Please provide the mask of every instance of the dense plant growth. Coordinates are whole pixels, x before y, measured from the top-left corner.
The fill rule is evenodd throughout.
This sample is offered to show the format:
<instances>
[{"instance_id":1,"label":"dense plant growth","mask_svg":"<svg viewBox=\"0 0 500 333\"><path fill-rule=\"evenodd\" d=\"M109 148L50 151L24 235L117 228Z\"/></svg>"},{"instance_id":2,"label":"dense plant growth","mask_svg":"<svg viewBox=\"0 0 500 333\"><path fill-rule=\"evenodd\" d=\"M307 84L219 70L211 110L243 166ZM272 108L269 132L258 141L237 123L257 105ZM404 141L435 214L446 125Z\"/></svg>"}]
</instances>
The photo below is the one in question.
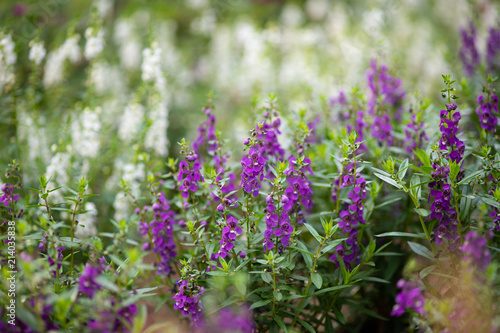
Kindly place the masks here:
<instances>
[{"instance_id":1,"label":"dense plant growth","mask_svg":"<svg viewBox=\"0 0 500 333\"><path fill-rule=\"evenodd\" d=\"M376 331L497 332L500 327L500 279L498 272L500 249L500 143L498 139L498 77L500 68L500 33L497 26L490 26L482 37L472 22L456 33L462 44L453 57L462 60L463 72L441 75L441 90L411 94L398 72L374 57L365 67L365 84L321 99L310 99L308 107L294 110L284 96L272 94L247 105L248 128L234 136L235 127L221 126L218 105L233 97L209 93L188 121L178 100L176 117L189 130L168 138L170 98L186 87L168 86L161 40L151 31L139 65L124 57L122 67L130 71L132 89L123 87L104 66L107 50L105 15L95 10L82 30L81 23L73 23L62 43L48 54L40 31L27 44L17 43L8 28L0 32L0 73L1 103L5 117L2 159L10 160L0 186L1 237L0 332L165 332L179 326L182 331L205 332L328 332L361 331L369 327ZM116 43L134 53L123 24L115 26ZM43 132L53 127L46 122L60 117L55 136ZM64 76L75 76L78 83L63 85ZM174 322L165 318L164 314L180 318ZM24 15L22 4L14 8ZM65 108L80 110L68 114Z\"/></svg>"}]
</instances>

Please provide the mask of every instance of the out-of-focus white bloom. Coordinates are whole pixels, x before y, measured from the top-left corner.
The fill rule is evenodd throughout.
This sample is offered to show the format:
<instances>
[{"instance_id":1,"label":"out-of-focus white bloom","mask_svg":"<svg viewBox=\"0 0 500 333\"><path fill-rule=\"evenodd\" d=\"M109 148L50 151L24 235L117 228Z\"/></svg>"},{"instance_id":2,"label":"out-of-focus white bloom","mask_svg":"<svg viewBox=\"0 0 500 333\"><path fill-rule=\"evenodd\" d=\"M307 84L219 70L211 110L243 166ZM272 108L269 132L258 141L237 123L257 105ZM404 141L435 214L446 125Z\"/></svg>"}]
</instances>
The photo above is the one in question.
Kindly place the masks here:
<instances>
[{"instance_id":1,"label":"out-of-focus white bloom","mask_svg":"<svg viewBox=\"0 0 500 333\"><path fill-rule=\"evenodd\" d=\"M145 166L142 162L135 165L131 163L123 164L120 160L116 164L116 168L118 172L122 172L121 178L126 181L131 192L135 196L140 196L140 184L144 181L145 177ZM115 210L114 218L117 220L125 219L129 217L131 204L130 203L130 199L124 192L119 192L116 197L113 205Z\"/></svg>"},{"instance_id":2,"label":"out-of-focus white bloom","mask_svg":"<svg viewBox=\"0 0 500 333\"><path fill-rule=\"evenodd\" d=\"M306 11L309 16L313 19L315 20L319 20L323 19L328 12L329 10L329 5L328 0L308 0L306 4Z\"/></svg>"},{"instance_id":3,"label":"out-of-focus white bloom","mask_svg":"<svg viewBox=\"0 0 500 333\"><path fill-rule=\"evenodd\" d=\"M143 60L141 68L142 72L142 80L148 82L156 80L161 76L163 76L160 63L161 61L161 50L156 42L152 42L151 48L146 48L143 52Z\"/></svg>"},{"instance_id":4,"label":"out-of-focus white bloom","mask_svg":"<svg viewBox=\"0 0 500 333\"><path fill-rule=\"evenodd\" d=\"M0 35L0 89L6 84L12 84L15 78L14 73L14 69L13 67L17 60L17 56L15 52L15 45L10 34L4 35Z\"/></svg>"},{"instance_id":5,"label":"out-of-focus white bloom","mask_svg":"<svg viewBox=\"0 0 500 333\"><path fill-rule=\"evenodd\" d=\"M303 17L301 9L297 6L292 4L289 4L284 7L280 17L281 21L285 26L290 27L295 27L301 25L303 21L304 17Z\"/></svg>"},{"instance_id":6,"label":"out-of-focus white bloom","mask_svg":"<svg viewBox=\"0 0 500 333\"><path fill-rule=\"evenodd\" d=\"M95 31L95 28L90 27L85 30L85 36L87 40L85 47L84 53L87 60L91 60L101 53L104 48L105 43L104 38L104 31L101 29Z\"/></svg>"},{"instance_id":7,"label":"out-of-focus white bloom","mask_svg":"<svg viewBox=\"0 0 500 333\"><path fill-rule=\"evenodd\" d=\"M39 65L45 57L46 53L46 51L43 42L35 42L31 47L29 55L29 59L34 62L35 62L36 65Z\"/></svg>"},{"instance_id":8,"label":"out-of-focus white bloom","mask_svg":"<svg viewBox=\"0 0 500 333\"><path fill-rule=\"evenodd\" d=\"M64 65L67 59L72 63L79 61L81 56L79 47L78 43L80 36L78 35L73 35L65 40L65 42L56 50L50 53L49 52L45 66L45 74L43 80L45 86L49 87L61 82L63 78Z\"/></svg>"},{"instance_id":9,"label":"out-of-focus white bloom","mask_svg":"<svg viewBox=\"0 0 500 333\"><path fill-rule=\"evenodd\" d=\"M159 101L151 111L150 115L151 125L149 128L145 138L145 147L152 150L157 154L164 157L168 155L168 140L167 136L168 122L168 109L166 101Z\"/></svg>"},{"instance_id":10,"label":"out-of-focus white bloom","mask_svg":"<svg viewBox=\"0 0 500 333\"><path fill-rule=\"evenodd\" d=\"M124 141L129 143L133 141L136 137L142 124L144 113L144 107L140 104L136 103L132 103L126 106L122 117L121 118L120 126L118 132L119 138Z\"/></svg>"},{"instance_id":11,"label":"out-of-focus white bloom","mask_svg":"<svg viewBox=\"0 0 500 333\"><path fill-rule=\"evenodd\" d=\"M58 152L52 157L48 166L45 173L46 179L50 180L51 188L61 185L69 184L69 171L71 160L71 155L67 152ZM63 196L60 189L57 191L51 192L51 197L54 202L63 202Z\"/></svg>"},{"instance_id":12,"label":"out-of-focus white bloom","mask_svg":"<svg viewBox=\"0 0 500 333\"><path fill-rule=\"evenodd\" d=\"M122 63L125 68L129 69L133 69L137 68L140 64L141 58L141 44L138 39L134 34L133 29L133 24L130 19L121 19L116 22L114 33L114 39L117 44L120 45L120 58Z\"/></svg>"},{"instance_id":13,"label":"out-of-focus white bloom","mask_svg":"<svg viewBox=\"0 0 500 333\"><path fill-rule=\"evenodd\" d=\"M186 0L186 4L190 7L194 9L199 9L206 8L208 4L208 1L206 0Z\"/></svg>"},{"instance_id":14,"label":"out-of-focus white bloom","mask_svg":"<svg viewBox=\"0 0 500 333\"><path fill-rule=\"evenodd\" d=\"M60 52L63 54L65 59L69 59L71 63L74 63L80 60L81 56L80 48L78 44L79 38L80 40L80 35L73 35L65 40L65 41L60 48Z\"/></svg>"},{"instance_id":15,"label":"out-of-focus white bloom","mask_svg":"<svg viewBox=\"0 0 500 333\"><path fill-rule=\"evenodd\" d=\"M98 14L99 12L100 17L105 17L110 14L111 11L113 7L114 0L97 0L94 2L94 6L97 8Z\"/></svg>"},{"instance_id":16,"label":"out-of-focus white bloom","mask_svg":"<svg viewBox=\"0 0 500 333\"><path fill-rule=\"evenodd\" d=\"M98 154L100 146L100 133L101 125L98 114L100 112L100 108L96 108L96 113L87 107L80 115L80 116L74 119L72 123L72 139L74 148L82 157L89 158L95 158Z\"/></svg>"},{"instance_id":17,"label":"out-of-focus white bloom","mask_svg":"<svg viewBox=\"0 0 500 333\"><path fill-rule=\"evenodd\" d=\"M195 33L205 35L209 35L213 34L216 26L217 20L215 11L211 10L204 10L202 16L195 19L191 24L191 30Z\"/></svg>"},{"instance_id":18,"label":"out-of-focus white bloom","mask_svg":"<svg viewBox=\"0 0 500 333\"><path fill-rule=\"evenodd\" d=\"M17 56L15 52L15 45L10 34L9 34L2 36L2 37L0 41L0 47L2 59L7 65L11 66L15 64L17 60Z\"/></svg>"},{"instance_id":19,"label":"out-of-focus white bloom","mask_svg":"<svg viewBox=\"0 0 500 333\"><path fill-rule=\"evenodd\" d=\"M125 89L124 84L123 74L117 66L113 66L106 62L102 61L96 61L91 68L90 78L90 82L94 84L97 92L102 93L106 92L111 91L118 93Z\"/></svg>"},{"instance_id":20,"label":"out-of-focus white bloom","mask_svg":"<svg viewBox=\"0 0 500 333\"><path fill-rule=\"evenodd\" d=\"M78 215L78 225L75 234L78 238L82 239L97 235L96 221L98 213L97 209L94 203L90 202L86 202L84 208L87 212L83 214Z\"/></svg>"}]
</instances>

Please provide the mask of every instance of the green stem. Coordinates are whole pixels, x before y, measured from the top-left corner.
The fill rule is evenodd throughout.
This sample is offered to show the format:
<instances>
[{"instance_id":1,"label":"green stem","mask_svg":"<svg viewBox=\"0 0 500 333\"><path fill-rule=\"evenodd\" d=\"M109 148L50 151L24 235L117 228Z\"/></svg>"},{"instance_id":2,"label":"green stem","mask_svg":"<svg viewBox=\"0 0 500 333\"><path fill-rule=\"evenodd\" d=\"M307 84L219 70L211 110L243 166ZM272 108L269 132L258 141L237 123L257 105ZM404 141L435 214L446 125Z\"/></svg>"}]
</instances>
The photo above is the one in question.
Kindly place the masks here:
<instances>
[{"instance_id":1,"label":"green stem","mask_svg":"<svg viewBox=\"0 0 500 333\"><path fill-rule=\"evenodd\" d=\"M291 325L290 327L294 327L295 324L298 318L299 313L306 298L309 293L310 287L311 286L312 274L314 273L319 257L320 251L323 245L326 240L326 238L324 238L321 242L319 246L315 255L313 265L310 272L306 289L305 293L300 302Z\"/></svg>"}]
</instances>

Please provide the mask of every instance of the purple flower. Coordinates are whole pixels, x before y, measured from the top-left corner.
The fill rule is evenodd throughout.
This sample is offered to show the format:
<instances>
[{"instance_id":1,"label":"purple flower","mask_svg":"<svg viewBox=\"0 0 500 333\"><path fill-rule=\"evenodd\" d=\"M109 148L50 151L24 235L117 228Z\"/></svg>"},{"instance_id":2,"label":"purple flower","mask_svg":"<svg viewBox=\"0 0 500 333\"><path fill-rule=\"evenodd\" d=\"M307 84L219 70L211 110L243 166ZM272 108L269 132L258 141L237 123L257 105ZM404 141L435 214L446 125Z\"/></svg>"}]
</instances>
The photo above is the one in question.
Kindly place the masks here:
<instances>
[{"instance_id":1,"label":"purple flower","mask_svg":"<svg viewBox=\"0 0 500 333\"><path fill-rule=\"evenodd\" d=\"M198 182L203 182L204 180L200 172L201 166L197 160L199 155L195 154L192 154L187 156L188 163L184 161L181 162L179 167L178 180L182 185L178 188L182 193L182 197L186 199L190 197L190 192L196 192L198 189Z\"/></svg>"},{"instance_id":2,"label":"purple flower","mask_svg":"<svg viewBox=\"0 0 500 333\"><path fill-rule=\"evenodd\" d=\"M244 306L238 313L229 308L225 308L221 310L218 322L217 329L218 332L230 332L249 333L253 332L254 326L253 322L250 315L250 311L248 307Z\"/></svg>"},{"instance_id":3,"label":"purple flower","mask_svg":"<svg viewBox=\"0 0 500 333\"><path fill-rule=\"evenodd\" d=\"M465 146L464 142L458 139L457 134L459 127L459 122L461 118L460 112L456 111L457 105L454 101L453 103L446 105L446 110L441 110L440 115L440 130L442 134L439 144L440 149L448 151L446 155L449 159L457 163L461 161L464 155L465 151Z\"/></svg>"},{"instance_id":4,"label":"purple flower","mask_svg":"<svg viewBox=\"0 0 500 333\"><path fill-rule=\"evenodd\" d=\"M458 223L456 211L451 204L451 188L447 181L450 170L447 165L441 167L434 163L432 166L434 170L430 173L433 179L429 184L430 189L429 202L431 202L431 213L428 218L437 220L437 225L435 226L431 240L432 241L439 245L443 244L443 240L447 239L449 243L449 249L453 252L457 250L457 247L460 243L460 238L457 233L458 227Z\"/></svg>"},{"instance_id":5,"label":"purple flower","mask_svg":"<svg viewBox=\"0 0 500 333\"><path fill-rule=\"evenodd\" d=\"M482 95L478 97L477 101L478 101L479 105L475 112L479 117L480 124L482 128L493 135L495 134L496 128L497 123L498 125L498 120L497 116L498 112L498 98L496 94L490 93L486 101Z\"/></svg>"},{"instance_id":6,"label":"purple flower","mask_svg":"<svg viewBox=\"0 0 500 333\"><path fill-rule=\"evenodd\" d=\"M149 232L151 236L151 247L148 243L148 248L152 247L153 251L158 254L160 261L158 264L158 275L165 274L167 275L171 273L171 261L177 256L173 233L175 218L174 220L175 213L170 208L170 202L165 199L165 195L162 191L158 196L157 200L152 207L154 212L153 219L149 224L144 221L139 221L139 231L144 236L148 235Z\"/></svg>"},{"instance_id":7,"label":"purple flower","mask_svg":"<svg viewBox=\"0 0 500 333\"><path fill-rule=\"evenodd\" d=\"M464 260L470 264L476 266L483 271L485 271L489 265L491 260L491 254L488 248L487 240L483 237L479 235L476 231L470 231L465 235L465 240L461 248L463 252L464 256Z\"/></svg>"},{"instance_id":8,"label":"purple flower","mask_svg":"<svg viewBox=\"0 0 500 333\"><path fill-rule=\"evenodd\" d=\"M191 316L191 318L195 327L199 326L203 317L203 309L201 300L201 296L205 291L205 289L195 284L195 282L189 282L185 280L180 280L176 282L179 288L179 292L174 295L173 299L175 302L174 306L174 310L179 310L183 316Z\"/></svg>"},{"instance_id":9,"label":"purple flower","mask_svg":"<svg viewBox=\"0 0 500 333\"><path fill-rule=\"evenodd\" d=\"M402 290L396 295L395 304L391 313L391 316L401 316L407 309L411 309L417 313L417 314L422 315L425 313L424 307L425 303L425 299L422 294L421 290L412 282L407 282L402 279L397 282L397 287Z\"/></svg>"},{"instance_id":10,"label":"purple flower","mask_svg":"<svg viewBox=\"0 0 500 333\"><path fill-rule=\"evenodd\" d=\"M418 122L416 115L412 115L411 120L406 126L404 130L405 134L404 142L405 150L413 156L414 155L413 151L421 147L422 143L429 140L424 129L424 122L422 121Z\"/></svg>"},{"instance_id":11,"label":"purple flower","mask_svg":"<svg viewBox=\"0 0 500 333\"><path fill-rule=\"evenodd\" d=\"M384 109L388 106L394 109L394 118L396 121L400 121L402 116L402 103L405 96L405 92L403 88L401 79L395 78L388 74L388 67L382 64L378 69L376 61L372 60L370 63L370 68L366 73L370 94L368 102L368 114L372 116L376 115L376 107L379 103Z\"/></svg>"},{"instance_id":12,"label":"purple flower","mask_svg":"<svg viewBox=\"0 0 500 333\"><path fill-rule=\"evenodd\" d=\"M79 292L80 292L86 295L90 298L93 298L96 291L100 290L102 286L98 282L94 281L102 274L102 267L95 267L87 263L83 272L79 279Z\"/></svg>"},{"instance_id":13,"label":"purple flower","mask_svg":"<svg viewBox=\"0 0 500 333\"><path fill-rule=\"evenodd\" d=\"M228 254L234 247L234 241L242 232L242 228L238 226L238 220L232 216L228 216L226 222L226 226L223 227L222 232L222 238L218 243L222 246L216 256L216 258L220 257L225 258Z\"/></svg>"},{"instance_id":14,"label":"purple flower","mask_svg":"<svg viewBox=\"0 0 500 333\"><path fill-rule=\"evenodd\" d=\"M473 76L479 64L479 54L476 45L476 39L477 35L475 26L470 22L469 26L469 30L464 29L466 28L461 28L460 31L462 43L459 53L459 56L462 62L466 75L469 76Z\"/></svg>"},{"instance_id":15,"label":"purple flower","mask_svg":"<svg viewBox=\"0 0 500 333\"><path fill-rule=\"evenodd\" d=\"M0 203L2 203L5 207L9 207L11 203L17 201L19 198L19 196L13 194L14 185L10 184L3 184L0 190L4 193L3 194L0 198Z\"/></svg>"},{"instance_id":16,"label":"purple flower","mask_svg":"<svg viewBox=\"0 0 500 333\"><path fill-rule=\"evenodd\" d=\"M352 203L346 204L344 209L340 211L339 216L342 219L338 222L341 233L347 236L346 245L340 244L330 258L336 265L338 267L340 266L337 255L343 259L347 269L349 269L353 266L359 264L360 260L359 255L357 225L366 223L363 217L364 206L362 201L366 198L366 181L354 168L354 164L350 164L347 169L347 175L344 176L342 184L340 188L347 186L353 186L352 190L349 192L348 197ZM354 173L356 178L354 180Z\"/></svg>"},{"instance_id":17,"label":"purple flower","mask_svg":"<svg viewBox=\"0 0 500 333\"><path fill-rule=\"evenodd\" d=\"M489 71L492 72L500 70L500 56L499 58L500 50L500 29L489 28L489 34L487 42L486 51L486 61Z\"/></svg>"}]
</instances>

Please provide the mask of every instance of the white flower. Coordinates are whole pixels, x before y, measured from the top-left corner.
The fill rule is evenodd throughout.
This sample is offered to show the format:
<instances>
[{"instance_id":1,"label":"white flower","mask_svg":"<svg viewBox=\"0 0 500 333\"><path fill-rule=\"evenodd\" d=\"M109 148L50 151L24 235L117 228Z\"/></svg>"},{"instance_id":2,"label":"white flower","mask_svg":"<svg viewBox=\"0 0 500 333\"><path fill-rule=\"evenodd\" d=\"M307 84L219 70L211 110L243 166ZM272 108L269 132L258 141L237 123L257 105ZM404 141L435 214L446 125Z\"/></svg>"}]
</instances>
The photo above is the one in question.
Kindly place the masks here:
<instances>
[{"instance_id":1,"label":"white flower","mask_svg":"<svg viewBox=\"0 0 500 333\"><path fill-rule=\"evenodd\" d=\"M65 40L65 42L56 50L52 52L47 56L47 60L45 66L45 72L43 80L45 86L48 87L57 84L61 82L63 78L64 64L68 58L70 62L74 63L80 60L81 55L80 50L78 43L80 36L78 35L74 35Z\"/></svg>"},{"instance_id":2,"label":"white flower","mask_svg":"<svg viewBox=\"0 0 500 333\"><path fill-rule=\"evenodd\" d=\"M145 147L154 151L160 156L166 157L168 153L168 140L167 136L168 120L168 109L166 101L160 101L151 111L150 117L151 125L148 130L146 134L145 143Z\"/></svg>"},{"instance_id":3,"label":"white flower","mask_svg":"<svg viewBox=\"0 0 500 333\"><path fill-rule=\"evenodd\" d=\"M143 50L143 60L141 68L142 72L142 80L147 82L151 81L156 80L162 75L161 64L160 66L161 56L161 50L156 42L152 44L151 48L147 48Z\"/></svg>"},{"instance_id":4,"label":"white flower","mask_svg":"<svg viewBox=\"0 0 500 333\"><path fill-rule=\"evenodd\" d=\"M82 157L91 158L97 157L100 147L100 133L101 125L98 114L87 107L80 116L74 119L72 123L72 138L75 149ZM99 112L99 109L95 110Z\"/></svg>"},{"instance_id":5,"label":"white flower","mask_svg":"<svg viewBox=\"0 0 500 333\"><path fill-rule=\"evenodd\" d=\"M97 235L96 220L98 213L97 209L94 203L90 202L86 202L84 208L87 212L83 214L78 215L78 225L75 234L78 238L86 238Z\"/></svg>"},{"instance_id":6,"label":"white flower","mask_svg":"<svg viewBox=\"0 0 500 333\"><path fill-rule=\"evenodd\" d=\"M1 40L0 41L0 47L2 60L8 65L11 66L15 64L17 59L17 56L15 52L15 45L10 34L3 36Z\"/></svg>"},{"instance_id":7,"label":"white flower","mask_svg":"<svg viewBox=\"0 0 500 333\"><path fill-rule=\"evenodd\" d=\"M8 35L0 35L1 39L0 40L0 89L6 84L11 84L15 81L14 70L13 66L16 62L17 58L15 51L15 45L10 34Z\"/></svg>"},{"instance_id":8,"label":"white flower","mask_svg":"<svg viewBox=\"0 0 500 333\"><path fill-rule=\"evenodd\" d=\"M101 53L104 48L104 34L103 30L98 30L97 32L92 28L90 27L85 30L85 36L87 40L84 53L87 60L91 60Z\"/></svg>"},{"instance_id":9,"label":"white flower","mask_svg":"<svg viewBox=\"0 0 500 333\"><path fill-rule=\"evenodd\" d=\"M120 139L126 142L131 142L135 139L143 120L144 112L144 107L137 103L133 103L126 106L123 114L118 132Z\"/></svg>"},{"instance_id":10,"label":"white flower","mask_svg":"<svg viewBox=\"0 0 500 333\"><path fill-rule=\"evenodd\" d=\"M65 41L60 48L60 52L61 52L65 59L69 59L71 63L74 63L80 60L81 55L80 50L80 48L78 44L80 37L79 35L74 35L65 40Z\"/></svg>"},{"instance_id":11,"label":"white flower","mask_svg":"<svg viewBox=\"0 0 500 333\"><path fill-rule=\"evenodd\" d=\"M33 44L30 50L29 57L30 60L35 62L36 65L39 65L45 57L46 53L45 46L44 48L43 42L38 42Z\"/></svg>"}]
</instances>

